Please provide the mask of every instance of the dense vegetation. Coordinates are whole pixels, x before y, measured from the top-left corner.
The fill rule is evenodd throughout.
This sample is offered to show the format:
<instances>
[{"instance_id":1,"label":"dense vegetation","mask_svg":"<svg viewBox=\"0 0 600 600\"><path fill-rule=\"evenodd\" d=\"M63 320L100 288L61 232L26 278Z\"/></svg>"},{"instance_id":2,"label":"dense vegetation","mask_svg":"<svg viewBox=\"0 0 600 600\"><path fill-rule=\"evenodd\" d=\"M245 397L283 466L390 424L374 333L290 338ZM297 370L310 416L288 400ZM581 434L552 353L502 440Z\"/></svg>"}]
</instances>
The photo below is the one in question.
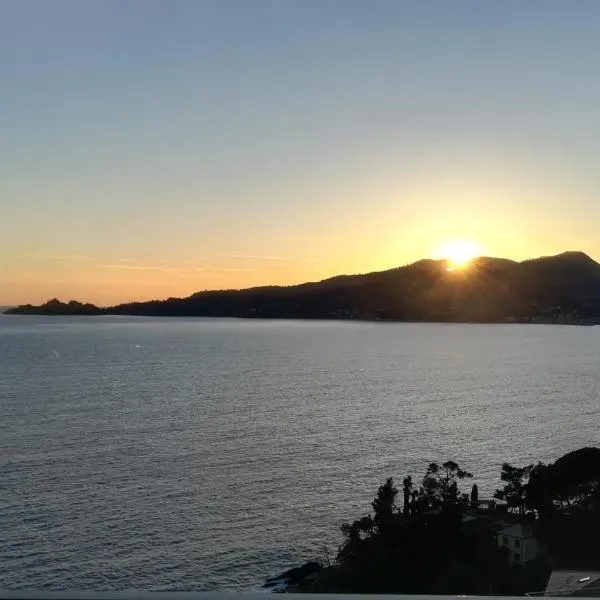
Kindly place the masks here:
<instances>
[{"instance_id":1,"label":"dense vegetation","mask_svg":"<svg viewBox=\"0 0 600 600\"><path fill-rule=\"evenodd\" d=\"M124 304L104 309L87 305L89 313L165 316L209 316L224 317L385 319L406 321L479 322L600 322L600 265L583 253L569 252L556 256L521 262L491 258L477 258L464 270L449 270L446 261L423 260L401 268L361 275L335 277L319 282L286 287L261 287L242 290L204 291L188 297ZM56 314L56 300L53 305L19 307L10 312Z\"/></svg>"},{"instance_id":2,"label":"dense vegetation","mask_svg":"<svg viewBox=\"0 0 600 600\"><path fill-rule=\"evenodd\" d=\"M584 448L561 457L554 463L547 465L540 463L517 468L505 463L502 467L502 479L507 485L496 493L496 497L506 500L512 511L524 517L536 520L538 536L561 566L565 568L590 568L600 569L600 546L597 541L600 530L600 448Z\"/></svg>"},{"instance_id":3,"label":"dense vegetation","mask_svg":"<svg viewBox=\"0 0 600 600\"><path fill-rule=\"evenodd\" d=\"M35 306L30 304L22 305L17 308L8 309L5 314L28 314L32 315L41 314L50 316L55 315L98 315L103 313L104 311L92 304L85 304L72 300L66 303L62 302L57 299L52 299L39 306Z\"/></svg>"},{"instance_id":4,"label":"dense vegetation","mask_svg":"<svg viewBox=\"0 0 600 600\"><path fill-rule=\"evenodd\" d=\"M585 448L566 455L554 463L514 467L506 463L502 467L501 478L504 485L495 495L504 500L503 509L481 509L477 486L472 486L469 494L462 487L473 476L452 461L430 464L419 486L415 486L411 475L403 478L401 494L390 477L378 490L372 505L372 513L342 526L344 540L339 550L335 565L323 570L299 591L329 592L517 595L544 589L551 568L600 569L600 547L597 542L600 529L600 448ZM508 563L506 552L497 543L498 526L504 526L521 523L541 542L539 556L522 566Z\"/></svg>"}]
</instances>

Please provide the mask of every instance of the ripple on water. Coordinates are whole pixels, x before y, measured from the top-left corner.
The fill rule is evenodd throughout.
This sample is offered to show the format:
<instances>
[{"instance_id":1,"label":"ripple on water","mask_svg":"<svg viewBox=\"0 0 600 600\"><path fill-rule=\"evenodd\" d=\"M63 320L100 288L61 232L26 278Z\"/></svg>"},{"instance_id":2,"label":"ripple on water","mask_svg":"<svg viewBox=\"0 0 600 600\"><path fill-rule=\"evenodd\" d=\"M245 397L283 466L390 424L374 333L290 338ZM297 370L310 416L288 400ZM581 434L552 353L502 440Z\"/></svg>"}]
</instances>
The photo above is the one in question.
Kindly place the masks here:
<instances>
[{"instance_id":1,"label":"ripple on water","mask_svg":"<svg viewBox=\"0 0 600 600\"><path fill-rule=\"evenodd\" d=\"M597 444L600 336L593 327L431 325L319 322L271 322L199 319L47 319L32 317L0 318L0 529L0 589L170 590L255 589L270 575L319 555L326 544L333 552L340 542L339 523L368 511L376 488L388 476L421 475L428 461L454 458L473 472L482 494L490 494L498 483L500 463L551 460L579 446Z\"/></svg>"}]
</instances>

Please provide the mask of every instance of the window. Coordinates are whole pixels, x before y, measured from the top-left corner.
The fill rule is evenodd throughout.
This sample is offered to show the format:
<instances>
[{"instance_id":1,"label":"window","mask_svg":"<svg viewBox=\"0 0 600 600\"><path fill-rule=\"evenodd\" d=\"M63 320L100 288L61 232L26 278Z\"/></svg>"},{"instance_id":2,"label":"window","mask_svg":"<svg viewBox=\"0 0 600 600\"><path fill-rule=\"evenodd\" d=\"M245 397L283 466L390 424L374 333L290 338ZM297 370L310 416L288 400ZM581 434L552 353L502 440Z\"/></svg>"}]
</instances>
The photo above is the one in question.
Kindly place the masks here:
<instances>
[{"instance_id":1,"label":"window","mask_svg":"<svg viewBox=\"0 0 600 600\"><path fill-rule=\"evenodd\" d=\"M521 546L521 541L519 539L515 539L515 547L517 547L517 548Z\"/></svg>"},{"instance_id":2,"label":"window","mask_svg":"<svg viewBox=\"0 0 600 600\"><path fill-rule=\"evenodd\" d=\"M521 554L519 553L517 553L514 555L515 559L516 562L520 562L521 556Z\"/></svg>"}]
</instances>

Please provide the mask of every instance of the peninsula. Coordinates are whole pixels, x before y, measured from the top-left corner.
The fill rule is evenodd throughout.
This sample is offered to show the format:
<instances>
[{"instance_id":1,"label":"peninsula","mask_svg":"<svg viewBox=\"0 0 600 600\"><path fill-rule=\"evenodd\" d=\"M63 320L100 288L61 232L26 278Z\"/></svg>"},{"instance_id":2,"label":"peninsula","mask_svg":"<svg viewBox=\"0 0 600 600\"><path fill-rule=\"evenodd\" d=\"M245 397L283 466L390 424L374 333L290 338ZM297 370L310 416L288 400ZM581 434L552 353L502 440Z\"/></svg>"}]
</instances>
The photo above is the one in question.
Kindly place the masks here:
<instances>
[{"instance_id":1,"label":"peninsula","mask_svg":"<svg viewBox=\"0 0 600 600\"><path fill-rule=\"evenodd\" d=\"M7 314L73 315L201 316L210 317L385 320L423 322L490 322L600 324L600 264L582 252L566 252L557 255L518 262L500 258L482 257L474 259L464 268L454 268L447 261L426 259L402 267L367 274L338 276L321 281L284 287L268 286L237 290L218 290L197 292L188 297L128 303L105 308L73 301L63 303L55 299L38 306L24 305L8 310Z\"/></svg>"}]
</instances>

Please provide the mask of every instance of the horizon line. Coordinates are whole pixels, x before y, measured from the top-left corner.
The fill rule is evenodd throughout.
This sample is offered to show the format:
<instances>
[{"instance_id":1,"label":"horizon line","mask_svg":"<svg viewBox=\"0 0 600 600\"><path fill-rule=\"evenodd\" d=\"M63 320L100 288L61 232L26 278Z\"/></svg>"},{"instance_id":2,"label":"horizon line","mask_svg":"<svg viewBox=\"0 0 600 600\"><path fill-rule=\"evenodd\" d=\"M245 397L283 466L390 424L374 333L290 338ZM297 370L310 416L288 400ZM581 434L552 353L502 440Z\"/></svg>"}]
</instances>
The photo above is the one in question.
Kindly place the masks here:
<instances>
[{"instance_id":1,"label":"horizon line","mask_svg":"<svg viewBox=\"0 0 600 600\"><path fill-rule=\"evenodd\" d=\"M319 280L303 281L286 285L274 284L263 284L242 288L217 288L197 290L186 296L164 298L160 299L156 298L143 300L124 301L104 306L99 305L92 302L82 302L72 298L64 302L55 296L43 302L39 306L55 300L62 303L77 302L83 304L90 304L101 309L108 309L127 304L144 304L150 302L163 302L170 299L186 299L197 294L209 292L239 292L265 288L290 288L321 283L337 278L350 277L357 277L397 270L427 261L435 263L447 263L451 262L449 258L435 258L430 257L420 259L400 265L379 270L337 274ZM600 264L586 252L579 250L565 250L557 253L531 257L519 260L499 256L481 255L469 259L468 264L481 260L503 260L519 264L534 260L540 260L559 257L566 255L583 255L597 264ZM0 304L0 308L4 309L25 306L37 306L29 302L18 304Z\"/></svg>"}]
</instances>

